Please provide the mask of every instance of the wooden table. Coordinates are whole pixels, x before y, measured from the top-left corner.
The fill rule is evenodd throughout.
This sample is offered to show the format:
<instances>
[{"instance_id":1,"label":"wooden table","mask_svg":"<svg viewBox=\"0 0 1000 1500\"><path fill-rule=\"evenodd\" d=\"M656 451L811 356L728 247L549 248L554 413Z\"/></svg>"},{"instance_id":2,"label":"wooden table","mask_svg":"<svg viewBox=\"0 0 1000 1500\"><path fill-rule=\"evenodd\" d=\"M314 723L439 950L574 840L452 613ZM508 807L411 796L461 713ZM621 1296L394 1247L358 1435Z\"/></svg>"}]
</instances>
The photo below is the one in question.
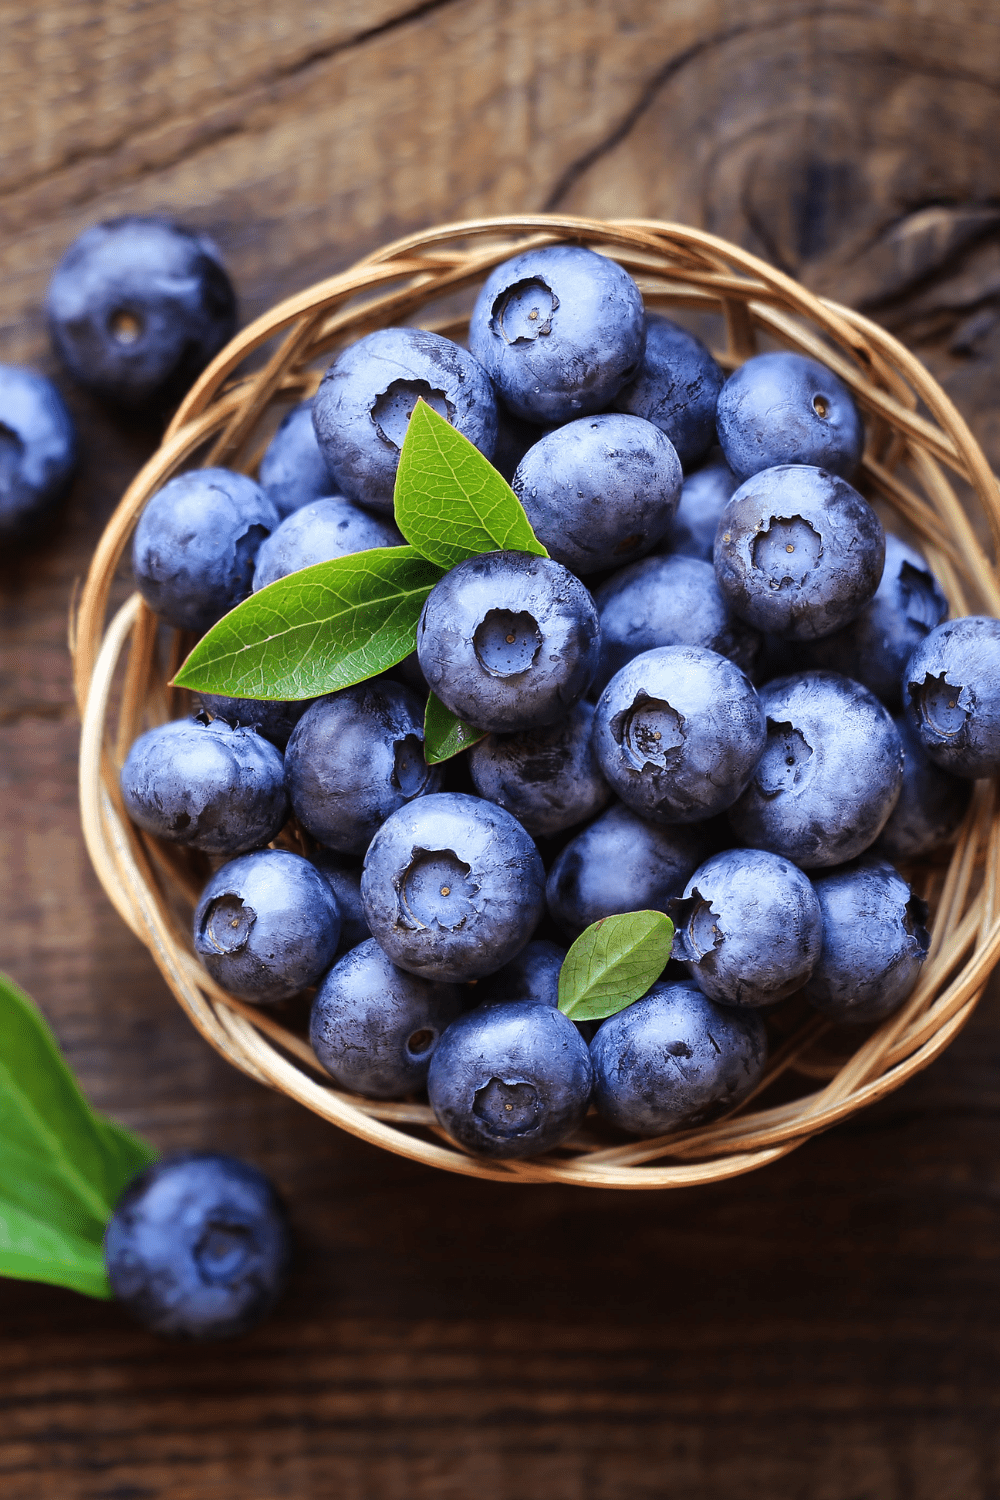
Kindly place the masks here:
<instances>
[{"instance_id":1,"label":"wooden table","mask_svg":"<svg viewBox=\"0 0 1000 1500\"><path fill-rule=\"evenodd\" d=\"M276 1177L290 1202L301 1254L282 1312L242 1344L202 1350L164 1346L127 1326L114 1307L30 1284L0 1284L0 1492L6 1500L327 1500L969 1500L1000 1496L1000 1132L1000 997L995 988L948 1054L891 1099L764 1172L713 1189L649 1195L492 1186L433 1173L361 1145L231 1071L198 1038L94 882L79 835L74 779L77 732L65 643L68 600L109 511L157 436L68 392L83 438L83 468L60 530L28 557L0 559L1 964L39 999L93 1100L165 1148L216 1148L248 1155ZM234 271L246 317L396 233L456 216L537 208L677 217L736 238L816 286L881 316L929 360L1000 465L996 385L1000 358L1000 13L986 4L695 3L691 0L427 0L423 3L199 0L7 0L0 35L0 358L51 366L39 307L52 264L83 226L121 211L171 211L214 234Z\"/></svg>"}]
</instances>

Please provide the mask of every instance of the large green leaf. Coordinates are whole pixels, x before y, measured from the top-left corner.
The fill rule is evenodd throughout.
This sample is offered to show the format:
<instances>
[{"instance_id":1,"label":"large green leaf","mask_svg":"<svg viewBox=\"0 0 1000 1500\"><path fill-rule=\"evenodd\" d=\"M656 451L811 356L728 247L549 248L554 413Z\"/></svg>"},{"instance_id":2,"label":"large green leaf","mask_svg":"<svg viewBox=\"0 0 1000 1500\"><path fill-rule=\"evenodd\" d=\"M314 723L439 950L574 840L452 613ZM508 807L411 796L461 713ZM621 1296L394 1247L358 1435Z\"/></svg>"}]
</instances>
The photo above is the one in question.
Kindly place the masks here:
<instances>
[{"instance_id":1,"label":"large green leaf","mask_svg":"<svg viewBox=\"0 0 1000 1500\"><path fill-rule=\"evenodd\" d=\"M179 686L228 696L268 700L301 700L336 691L375 676L402 661L414 649L416 624L426 597L443 572L411 546L399 546L346 555L293 573L252 595L217 623L193 650L175 678Z\"/></svg>"},{"instance_id":2,"label":"large green leaf","mask_svg":"<svg viewBox=\"0 0 1000 1500\"><path fill-rule=\"evenodd\" d=\"M424 724L424 755L428 764L437 764L453 757L485 737L486 732L467 724L456 716L431 691L426 706Z\"/></svg>"},{"instance_id":3,"label":"large green leaf","mask_svg":"<svg viewBox=\"0 0 1000 1500\"><path fill-rule=\"evenodd\" d=\"M106 1290L92 1290L102 1280L93 1267L101 1265L101 1246L106 1222L126 1185L156 1154L130 1132L91 1111L44 1020L29 998L11 981L0 974L0 1274L51 1281L106 1296Z\"/></svg>"},{"instance_id":4,"label":"large green leaf","mask_svg":"<svg viewBox=\"0 0 1000 1500\"><path fill-rule=\"evenodd\" d=\"M609 916L589 926L571 946L560 970L558 993L560 1010L572 1020L600 1020L615 1014L641 997L660 976L670 956L674 931L672 921L662 912L645 910Z\"/></svg>"},{"instance_id":5,"label":"large green leaf","mask_svg":"<svg viewBox=\"0 0 1000 1500\"><path fill-rule=\"evenodd\" d=\"M533 533L529 520L512 489L475 446L421 399L414 409L400 455L394 497L396 523L412 546L443 569L450 569L467 558L495 550L513 550L545 556L549 555Z\"/></svg>"}]
</instances>

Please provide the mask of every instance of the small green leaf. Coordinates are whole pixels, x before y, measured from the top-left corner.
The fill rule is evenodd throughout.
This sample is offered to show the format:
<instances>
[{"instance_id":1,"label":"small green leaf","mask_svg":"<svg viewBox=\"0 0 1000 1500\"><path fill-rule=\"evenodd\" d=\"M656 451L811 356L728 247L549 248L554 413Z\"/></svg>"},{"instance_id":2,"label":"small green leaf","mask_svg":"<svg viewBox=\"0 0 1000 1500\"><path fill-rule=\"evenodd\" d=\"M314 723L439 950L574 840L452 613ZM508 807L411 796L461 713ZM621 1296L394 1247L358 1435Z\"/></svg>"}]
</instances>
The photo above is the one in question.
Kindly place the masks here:
<instances>
[{"instance_id":1,"label":"small green leaf","mask_svg":"<svg viewBox=\"0 0 1000 1500\"><path fill-rule=\"evenodd\" d=\"M465 723L455 716L432 692L428 697L424 722L424 755L428 764L436 764L451 758L485 737L486 732Z\"/></svg>"},{"instance_id":2,"label":"small green leaf","mask_svg":"<svg viewBox=\"0 0 1000 1500\"><path fill-rule=\"evenodd\" d=\"M394 495L395 522L407 539L423 556L448 570L467 558L495 550L512 550L547 556L513 490L475 446L421 399L414 408L400 455Z\"/></svg>"},{"instance_id":3,"label":"small green leaf","mask_svg":"<svg viewBox=\"0 0 1000 1500\"><path fill-rule=\"evenodd\" d=\"M0 1274L57 1283L96 1296L109 1296L103 1269L102 1239L109 1216L130 1179L156 1157L153 1151L130 1132L91 1110L40 1012L14 983L0 974Z\"/></svg>"},{"instance_id":4,"label":"small green leaf","mask_svg":"<svg viewBox=\"0 0 1000 1500\"><path fill-rule=\"evenodd\" d=\"M652 910L611 915L591 925L571 946L562 965L559 978L559 1009L572 1020L601 1020L615 1014L641 997L660 976L670 956L674 932L673 924L665 914Z\"/></svg>"},{"instance_id":5,"label":"small green leaf","mask_svg":"<svg viewBox=\"0 0 1000 1500\"><path fill-rule=\"evenodd\" d=\"M179 686L235 697L269 700L301 700L336 691L375 676L402 661L414 649L416 625L425 599L443 572L412 547L399 545L346 555L293 573L250 596L215 625L193 650L174 679Z\"/></svg>"}]
</instances>

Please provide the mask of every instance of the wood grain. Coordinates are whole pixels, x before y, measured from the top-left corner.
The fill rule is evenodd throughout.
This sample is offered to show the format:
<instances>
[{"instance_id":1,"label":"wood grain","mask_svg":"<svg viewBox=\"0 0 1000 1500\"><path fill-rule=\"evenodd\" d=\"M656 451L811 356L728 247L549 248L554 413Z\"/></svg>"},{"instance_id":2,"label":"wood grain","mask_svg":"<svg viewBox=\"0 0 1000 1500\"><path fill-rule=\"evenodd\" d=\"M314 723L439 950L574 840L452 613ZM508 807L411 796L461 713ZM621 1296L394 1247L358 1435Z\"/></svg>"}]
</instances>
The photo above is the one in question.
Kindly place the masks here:
<instances>
[{"instance_id":1,"label":"wood grain","mask_svg":"<svg viewBox=\"0 0 1000 1500\"><path fill-rule=\"evenodd\" d=\"M70 593L120 492L158 439L69 392L85 446L80 477L58 532L27 557L0 559L0 964L39 998L93 1100L168 1149L193 1146L242 1152L275 1175L289 1201L301 1252L283 1311L243 1344L218 1350L165 1348L126 1326L115 1308L38 1286L0 1283L0 1491L6 1500L216 1500L327 1500L660 1500L993 1500L1000 1492L995 1350L1000 1306L1000 995L996 986L949 1053L891 1100L764 1172L723 1186L655 1196L494 1187L435 1174L361 1145L238 1076L201 1043L95 884L79 839L66 618ZM906 0L872 6L567 0L447 0L425 6L108 0L34 7L3 0L0 60L0 358L48 361L39 308L50 266L81 227L111 212L169 210L215 234L232 265L247 316L397 233L460 214L536 208L677 215L729 236L882 318L923 353L1000 463L995 387L1000 357L1000 172L994 147L1000 16L967 0L945 10Z\"/></svg>"}]
</instances>

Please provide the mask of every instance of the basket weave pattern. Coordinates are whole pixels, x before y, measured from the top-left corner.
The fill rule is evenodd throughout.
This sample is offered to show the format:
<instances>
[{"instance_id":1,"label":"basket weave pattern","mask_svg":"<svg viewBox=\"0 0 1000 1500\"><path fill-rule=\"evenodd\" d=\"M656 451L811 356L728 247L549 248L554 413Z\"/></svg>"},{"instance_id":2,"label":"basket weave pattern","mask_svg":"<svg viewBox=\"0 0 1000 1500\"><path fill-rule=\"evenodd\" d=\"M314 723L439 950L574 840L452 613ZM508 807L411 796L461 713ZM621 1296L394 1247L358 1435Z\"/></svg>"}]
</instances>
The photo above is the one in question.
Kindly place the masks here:
<instances>
[{"instance_id":1,"label":"basket weave pattern","mask_svg":"<svg viewBox=\"0 0 1000 1500\"><path fill-rule=\"evenodd\" d=\"M1000 614L1000 590L995 569L952 485L957 475L987 520L993 556L1000 556L1000 492L984 456L960 415L922 365L892 335L850 310L816 298L792 280L725 241L690 228L649 221L594 221L546 215L451 224L398 242L281 304L238 335L201 377L178 411L160 447L124 495L95 552L74 622L75 687L81 715L80 794L84 836L98 876L123 920L147 947L195 1027L233 1064L360 1138L418 1161L468 1175L506 1181L558 1181L596 1187L665 1188L719 1180L761 1167L894 1089L933 1060L967 1021L1000 954L1000 813L994 782L979 782L949 863L906 871L932 906L932 946L919 983L906 1004L846 1056L831 1049L822 1020L805 1022L775 1049L760 1087L736 1112L707 1126L614 1146L589 1124L555 1153L526 1161L492 1162L466 1154L443 1135L426 1103L369 1101L337 1090L318 1066L307 1041L265 1012L230 997L204 971L193 953L189 918L200 884L187 853L136 830L124 813L117 781L124 758L138 733L184 711L186 699L166 685L189 644L175 632L171 664L164 674L156 620L136 593L108 620L112 588L137 519L150 496L191 461L254 471L278 409L315 392L323 365L337 348L377 328L412 320L452 337L462 336L467 319L434 318L428 304L479 284L496 264L525 249L561 241L584 243L612 256L634 276L649 307L722 313L728 342L716 357L729 370L758 350L758 338L821 359L849 384L867 421L868 441L860 484L915 532L956 613ZM759 1097L780 1075L798 1075L804 1092L792 1100L760 1108ZM246 357L273 341L275 349L251 375L235 374Z\"/></svg>"}]
</instances>

